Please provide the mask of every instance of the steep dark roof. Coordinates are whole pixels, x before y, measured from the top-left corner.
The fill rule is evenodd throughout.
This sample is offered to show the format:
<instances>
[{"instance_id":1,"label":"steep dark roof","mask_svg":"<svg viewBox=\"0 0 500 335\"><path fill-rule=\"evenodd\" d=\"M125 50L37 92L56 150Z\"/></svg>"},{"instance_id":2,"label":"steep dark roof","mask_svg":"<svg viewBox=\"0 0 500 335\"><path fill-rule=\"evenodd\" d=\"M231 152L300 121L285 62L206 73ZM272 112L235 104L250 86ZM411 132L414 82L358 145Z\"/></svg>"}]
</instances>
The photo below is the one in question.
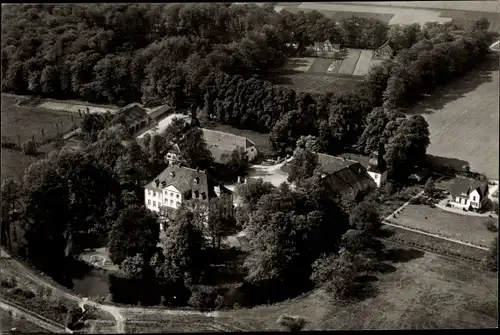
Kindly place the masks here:
<instances>
[{"instance_id":1,"label":"steep dark roof","mask_svg":"<svg viewBox=\"0 0 500 335\"><path fill-rule=\"evenodd\" d=\"M451 187L450 192L452 196L457 197L469 196L472 191L477 190L480 196L484 197L488 188L487 182L482 182L477 180L465 178L457 178L455 182Z\"/></svg>"},{"instance_id":2,"label":"steep dark roof","mask_svg":"<svg viewBox=\"0 0 500 335\"><path fill-rule=\"evenodd\" d=\"M160 191L164 188L172 185L182 193L185 193L189 191L196 192L199 194L205 193L208 197L204 200L208 202L212 198L216 198L215 188L219 184L205 172L178 165L170 165L149 183L145 187L146 189L151 190ZM221 194L231 194L231 191L221 185L220 188ZM159 180L159 187L156 186L156 180Z\"/></svg>"},{"instance_id":3,"label":"steep dark roof","mask_svg":"<svg viewBox=\"0 0 500 335\"><path fill-rule=\"evenodd\" d=\"M141 105L137 103L132 104L128 105L121 109L116 116L112 121L113 124L122 124L128 126L130 126L137 122L141 121L148 118L148 111Z\"/></svg>"},{"instance_id":4,"label":"steep dark roof","mask_svg":"<svg viewBox=\"0 0 500 335\"><path fill-rule=\"evenodd\" d=\"M368 174L365 167L357 161L350 160L345 158L332 156L324 154L317 154L318 158L318 165L317 170L327 175L328 181L331 186L340 192L355 191L365 189L368 187L375 187L376 185L372 178Z\"/></svg>"},{"instance_id":5,"label":"steep dark roof","mask_svg":"<svg viewBox=\"0 0 500 335\"><path fill-rule=\"evenodd\" d=\"M168 105L164 105L149 111L148 110L148 114L153 120L157 120L165 114L171 111L173 109Z\"/></svg>"},{"instance_id":6,"label":"steep dark roof","mask_svg":"<svg viewBox=\"0 0 500 335\"><path fill-rule=\"evenodd\" d=\"M334 173L343 169L351 166L358 163L358 162L340 157L337 157L319 153L317 154L318 160L318 170L322 172L327 174Z\"/></svg>"}]
</instances>

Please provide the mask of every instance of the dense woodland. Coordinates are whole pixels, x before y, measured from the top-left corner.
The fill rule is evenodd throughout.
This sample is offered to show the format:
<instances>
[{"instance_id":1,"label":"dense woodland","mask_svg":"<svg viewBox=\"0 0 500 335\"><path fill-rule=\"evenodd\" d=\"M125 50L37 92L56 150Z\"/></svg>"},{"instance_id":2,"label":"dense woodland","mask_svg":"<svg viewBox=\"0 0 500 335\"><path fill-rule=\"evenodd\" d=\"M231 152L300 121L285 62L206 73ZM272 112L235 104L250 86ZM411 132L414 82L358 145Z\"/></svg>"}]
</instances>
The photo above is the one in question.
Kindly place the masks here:
<instances>
[{"instance_id":1,"label":"dense woodland","mask_svg":"<svg viewBox=\"0 0 500 335\"><path fill-rule=\"evenodd\" d=\"M356 18L341 21L338 26L317 12L292 14L285 11L276 13L271 6L217 4L155 5L98 5L38 5L6 6L2 12L2 90L17 93L120 103L141 100L150 103L168 103L182 112L186 101L199 107L200 116L238 127L270 133L271 146L279 154L295 152L294 171L291 175L296 188L283 184L278 188L258 180L242 185L238 191L245 200L237 212L237 225L248 232L250 249L242 267L247 285L263 289L256 295L271 300L286 298L317 285L340 297L360 292L356 277L373 269L380 247L373 238L381 222L376 207L381 191L344 198L314 173L315 164L313 152L339 153L349 150L370 153L384 143L390 179L402 183L410 171L424 159L429 140L428 125L421 116L406 117L404 107L480 63L486 56L492 36L487 31L487 23L483 19L468 27L457 27L452 24L386 28L376 21ZM213 306L222 304L218 294L203 288L208 281L211 257L204 257L220 247L221 218L211 217L208 227L201 224L201 210L180 209L168 229L162 250L158 249L159 233L155 215L143 209L143 185L165 168L164 156L172 142L179 143L188 166L211 169L213 161L198 128L176 120L164 133L135 142L127 142L124 126L107 126L105 116L86 116L82 128L87 135L82 150L74 152L64 149L34 163L27 169L22 185L7 179L2 185L2 241L9 241L13 225L19 225L25 233L22 254L47 273L62 275L61 263L86 248L107 245L112 259L128 277L160 287L156 295L173 304L188 304L198 307L208 299ZM324 95L304 94L258 79L258 75L281 66L292 51L286 49L286 43L298 43L301 49L314 41L328 39L353 47L377 47L388 39L398 53L395 57L372 69L363 84L353 92L334 92ZM242 155L236 152L228 158L227 168L240 172ZM208 244L202 235L214 237ZM284 290L287 286L297 288L295 292Z\"/></svg>"}]
</instances>

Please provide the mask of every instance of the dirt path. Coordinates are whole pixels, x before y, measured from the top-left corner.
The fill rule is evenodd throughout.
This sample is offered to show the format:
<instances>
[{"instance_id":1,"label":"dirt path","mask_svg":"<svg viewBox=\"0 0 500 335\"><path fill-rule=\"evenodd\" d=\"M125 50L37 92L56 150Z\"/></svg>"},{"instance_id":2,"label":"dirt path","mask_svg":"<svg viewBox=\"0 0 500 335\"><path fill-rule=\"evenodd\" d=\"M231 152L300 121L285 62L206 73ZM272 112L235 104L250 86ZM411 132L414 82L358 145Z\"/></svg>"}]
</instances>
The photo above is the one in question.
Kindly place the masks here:
<instances>
[{"instance_id":1,"label":"dirt path","mask_svg":"<svg viewBox=\"0 0 500 335\"><path fill-rule=\"evenodd\" d=\"M97 309L110 313L115 319L116 323L116 333L125 333L125 324L126 320L122 315L119 308L114 306L104 305L88 300L85 298L79 298L79 297L69 293L62 290L58 287L39 276L35 274L18 261L10 257L10 263L15 266L19 273L30 279L36 283L43 286L50 288L55 294L62 296L81 305L85 304L96 308ZM10 255L2 248L1 251L2 257L9 258Z\"/></svg>"},{"instance_id":2,"label":"dirt path","mask_svg":"<svg viewBox=\"0 0 500 335\"><path fill-rule=\"evenodd\" d=\"M17 316L21 316L30 322L43 328L49 332L54 333L72 333L72 331L66 328L62 325L58 324L54 321L34 312L28 310L14 303L1 298L0 299L0 309L2 309L10 312Z\"/></svg>"}]
</instances>

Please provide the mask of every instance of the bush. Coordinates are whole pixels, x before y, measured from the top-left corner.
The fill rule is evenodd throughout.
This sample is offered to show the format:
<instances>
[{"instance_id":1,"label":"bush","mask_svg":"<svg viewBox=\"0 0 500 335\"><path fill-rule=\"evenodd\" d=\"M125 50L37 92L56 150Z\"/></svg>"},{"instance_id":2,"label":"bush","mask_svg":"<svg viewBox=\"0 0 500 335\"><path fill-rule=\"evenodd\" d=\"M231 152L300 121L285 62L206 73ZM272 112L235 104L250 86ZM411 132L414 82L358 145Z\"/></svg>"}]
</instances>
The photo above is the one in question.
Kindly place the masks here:
<instances>
[{"instance_id":1,"label":"bush","mask_svg":"<svg viewBox=\"0 0 500 335\"><path fill-rule=\"evenodd\" d=\"M286 330L293 332L297 332L302 330L305 326L307 324L307 320L304 317L300 316L292 316L283 314L278 318L277 323Z\"/></svg>"},{"instance_id":2,"label":"bush","mask_svg":"<svg viewBox=\"0 0 500 335\"><path fill-rule=\"evenodd\" d=\"M31 299L35 297L36 296L34 292L29 289L24 289L20 287L15 287L12 291L12 293L23 297L27 299Z\"/></svg>"},{"instance_id":3,"label":"bush","mask_svg":"<svg viewBox=\"0 0 500 335\"><path fill-rule=\"evenodd\" d=\"M2 278L0 284L1 287L8 288L12 288L16 287L17 283L15 277L10 277L8 278Z\"/></svg>"},{"instance_id":4,"label":"bush","mask_svg":"<svg viewBox=\"0 0 500 335\"><path fill-rule=\"evenodd\" d=\"M491 232L495 232L494 233L498 232L498 229L494 222L491 220L489 220L484 223L486 228Z\"/></svg>"},{"instance_id":5,"label":"bush","mask_svg":"<svg viewBox=\"0 0 500 335\"><path fill-rule=\"evenodd\" d=\"M444 206L449 207L451 207L451 205L452 204L448 203Z\"/></svg>"},{"instance_id":6,"label":"bush","mask_svg":"<svg viewBox=\"0 0 500 335\"><path fill-rule=\"evenodd\" d=\"M36 143L31 140L27 140L29 141L25 141L22 146L22 150L25 155L30 155L36 153Z\"/></svg>"},{"instance_id":7,"label":"bush","mask_svg":"<svg viewBox=\"0 0 500 335\"><path fill-rule=\"evenodd\" d=\"M220 295L218 295L214 302L215 306L216 309L220 309L224 307L225 307L226 304L224 296Z\"/></svg>"},{"instance_id":8,"label":"bush","mask_svg":"<svg viewBox=\"0 0 500 335\"><path fill-rule=\"evenodd\" d=\"M199 287L194 287L191 293L191 296L188 301L189 306L201 309L214 308L215 306L215 302L217 298L217 294L214 288L207 286L197 286Z\"/></svg>"},{"instance_id":9,"label":"bush","mask_svg":"<svg viewBox=\"0 0 500 335\"><path fill-rule=\"evenodd\" d=\"M49 302L50 307L62 313L67 313L68 311L68 309L64 303L63 305L63 303L59 297L54 297L50 299L50 304Z\"/></svg>"}]
</instances>

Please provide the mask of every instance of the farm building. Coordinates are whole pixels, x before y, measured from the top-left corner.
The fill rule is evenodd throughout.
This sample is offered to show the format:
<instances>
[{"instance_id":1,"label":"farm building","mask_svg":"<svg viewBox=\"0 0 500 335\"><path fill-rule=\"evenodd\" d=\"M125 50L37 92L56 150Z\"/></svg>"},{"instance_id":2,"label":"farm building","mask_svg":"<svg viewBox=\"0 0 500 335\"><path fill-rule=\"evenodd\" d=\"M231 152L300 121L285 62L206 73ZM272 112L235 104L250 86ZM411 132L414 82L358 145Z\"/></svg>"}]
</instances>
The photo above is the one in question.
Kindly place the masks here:
<instances>
[{"instance_id":1,"label":"farm building","mask_svg":"<svg viewBox=\"0 0 500 335\"><path fill-rule=\"evenodd\" d=\"M229 133L202 128L204 138L211 153L216 163L223 163L223 154L230 154L235 148L242 147L246 151L249 161L253 161L257 157L258 153L257 149L254 143L245 137L234 135Z\"/></svg>"},{"instance_id":2,"label":"farm building","mask_svg":"<svg viewBox=\"0 0 500 335\"><path fill-rule=\"evenodd\" d=\"M111 121L112 124L123 124L131 134L150 125L153 121L148 114L148 110L138 103L132 103L122 108L115 117Z\"/></svg>"},{"instance_id":3,"label":"farm building","mask_svg":"<svg viewBox=\"0 0 500 335\"><path fill-rule=\"evenodd\" d=\"M389 59L394 55L394 51L392 47L389 45L389 41L388 41L374 51L373 58L373 59L380 60L384 60Z\"/></svg>"},{"instance_id":4,"label":"farm building","mask_svg":"<svg viewBox=\"0 0 500 335\"><path fill-rule=\"evenodd\" d=\"M351 191L358 191L377 186L372 177L368 174L367 170L360 162L351 160L341 157L337 157L324 154L317 154L318 158L318 165L316 170L322 174L327 178L329 184L340 193L343 193Z\"/></svg>"},{"instance_id":5,"label":"farm building","mask_svg":"<svg viewBox=\"0 0 500 335\"><path fill-rule=\"evenodd\" d=\"M192 169L181 165L171 165L163 171L152 181L145 186L145 205L148 209L158 213L166 219L170 216L183 204L191 208L198 204L203 209L208 209L207 216L215 211L219 211L223 216L228 217L233 216L233 196L231 191L219 183L204 171ZM215 199L220 199L223 201L212 201Z\"/></svg>"},{"instance_id":6,"label":"farm building","mask_svg":"<svg viewBox=\"0 0 500 335\"><path fill-rule=\"evenodd\" d=\"M450 192L452 197L450 203L453 207L463 208L468 209L468 208L479 209L487 202L488 198L488 192L489 190L487 181L482 182L477 180L466 178L458 178L455 182L451 187Z\"/></svg>"},{"instance_id":7,"label":"farm building","mask_svg":"<svg viewBox=\"0 0 500 335\"><path fill-rule=\"evenodd\" d=\"M331 41L327 40L323 42L314 42L314 44L308 49L318 53L332 53L339 52L340 50L340 44L336 43L336 44L331 43Z\"/></svg>"}]
</instances>

